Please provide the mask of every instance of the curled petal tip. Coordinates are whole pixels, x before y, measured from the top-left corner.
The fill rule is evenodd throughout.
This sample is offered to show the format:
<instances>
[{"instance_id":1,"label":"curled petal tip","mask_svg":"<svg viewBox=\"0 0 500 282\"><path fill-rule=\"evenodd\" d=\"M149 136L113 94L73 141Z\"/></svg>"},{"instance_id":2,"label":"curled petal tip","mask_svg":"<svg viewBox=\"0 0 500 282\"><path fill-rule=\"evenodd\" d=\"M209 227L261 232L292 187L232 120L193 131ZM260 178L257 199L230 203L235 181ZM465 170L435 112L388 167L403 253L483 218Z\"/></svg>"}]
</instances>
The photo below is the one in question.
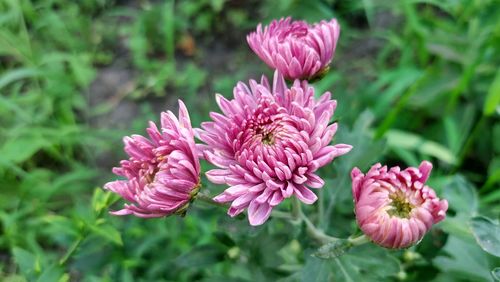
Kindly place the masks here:
<instances>
[{"instance_id":1,"label":"curled petal tip","mask_svg":"<svg viewBox=\"0 0 500 282\"><path fill-rule=\"evenodd\" d=\"M418 169L412 168L401 170L397 167L389 168L376 163L367 174L363 175L359 169L354 168L351 173L353 180L352 186L355 203L355 212L358 224L365 234L375 243L387 248L405 248L418 243L434 224L444 219L447 207L447 201L439 199L430 187L424 186L424 182L411 176ZM423 162L419 169L423 170L426 180L430 171L430 163Z\"/></svg>"}]
</instances>

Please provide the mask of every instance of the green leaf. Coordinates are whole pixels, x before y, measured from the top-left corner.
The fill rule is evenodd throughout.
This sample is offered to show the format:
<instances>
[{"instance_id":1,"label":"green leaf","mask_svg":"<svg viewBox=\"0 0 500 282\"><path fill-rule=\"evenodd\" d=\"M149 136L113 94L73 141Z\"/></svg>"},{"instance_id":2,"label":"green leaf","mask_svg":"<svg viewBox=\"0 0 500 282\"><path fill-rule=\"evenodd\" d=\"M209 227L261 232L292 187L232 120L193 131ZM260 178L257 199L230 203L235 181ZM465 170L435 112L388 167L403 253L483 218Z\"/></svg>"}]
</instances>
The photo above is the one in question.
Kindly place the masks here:
<instances>
[{"instance_id":1,"label":"green leaf","mask_svg":"<svg viewBox=\"0 0 500 282\"><path fill-rule=\"evenodd\" d=\"M379 93L380 89L377 89L376 94L378 98L374 110L377 115L381 115L386 112L390 106L391 102L396 99L403 94L404 91L414 83L422 76L423 72L419 70L412 68L402 68L393 72L387 73L377 82L380 86L384 86L386 81L388 84L387 89L383 90L383 93Z\"/></svg>"},{"instance_id":2,"label":"green leaf","mask_svg":"<svg viewBox=\"0 0 500 282\"><path fill-rule=\"evenodd\" d=\"M99 188L95 188L94 193L92 199L92 207L96 214L98 215L103 212L102 211L106 209L119 199L119 197L115 194L98 187Z\"/></svg>"},{"instance_id":3,"label":"green leaf","mask_svg":"<svg viewBox=\"0 0 500 282\"><path fill-rule=\"evenodd\" d=\"M27 276L30 276L40 271L40 266L37 257L32 253L20 248L16 247L14 247L12 251L14 259L16 263L19 267L21 272L22 273Z\"/></svg>"},{"instance_id":4,"label":"green leaf","mask_svg":"<svg viewBox=\"0 0 500 282\"><path fill-rule=\"evenodd\" d=\"M447 163L452 164L456 163L456 157L449 149L438 143L425 139L420 136L409 132L393 129L386 132L386 136L389 147L394 147L417 151L422 154L431 156L436 158Z\"/></svg>"},{"instance_id":5,"label":"green leaf","mask_svg":"<svg viewBox=\"0 0 500 282\"><path fill-rule=\"evenodd\" d=\"M485 251L495 256L500 257L500 227L499 223L492 220L486 217L481 216L477 216L472 218L470 222L473 234L477 242L481 247Z\"/></svg>"},{"instance_id":6,"label":"green leaf","mask_svg":"<svg viewBox=\"0 0 500 282\"><path fill-rule=\"evenodd\" d=\"M80 87L87 87L94 78L95 76L95 71L91 65L90 56L80 55L78 56L71 56L68 61L72 71L75 80Z\"/></svg>"},{"instance_id":7,"label":"green leaf","mask_svg":"<svg viewBox=\"0 0 500 282\"><path fill-rule=\"evenodd\" d=\"M38 76L40 73L38 70L30 68L19 68L21 69L16 69L9 72L3 74L0 78L0 89L4 88L6 86L14 81Z\"/></svg>"},{"instance_id":8,"label":"green leaf","mask_svg":"<svg viewBox=\"0 0 500 282\"><path fill-rule=\"evenodd\" d=\"M63 281L67 281L67 275L64 274L62 269L54 265L45 269L37 280L37 282L44 282Z\"/></svg>"},{"instance_id":9,"label":"green leaf","mask_svg":"<svg viewBox=\"0 0 500 282\"><path fill-rule=\"evenodd\" d=\"M351 244L349 244L347 240L339 240L324 245L319 248L318 251L313 254L313 256L324 259L336 258L344 254L351 246Z\"/></svg>"},{"instance_id":10,"label":"green leaf","mask_svg":"<svg viewBox=\"0 0 500 282\"><path fill-rule=\"evenodd\" d=\"M433 261L433 265L443 272L453 276L456 280L467 281L491 281L490 270L487 255L474 241L472 238L461 238L450 235L445 246L442 250L443 254L437 257Z\"/></svg>"},{"instance_id":11,"label":"green leaf","mask_svg":"<svg viewBox=\"0 0 500 282\"><path fill-rule=\"evenodd\" d=\"M498 70L494 79L489 89L484 104L483 109L484 115L488 116L492 115L495 111L495 109L499 106L500 102L500 70Z\"/></svg>"},{"instance_id":12,"label":"green leaf","mask_svg":"<svg viewBox=\"0 0 500 282\"><path fill-rule=\"evenodd\" d=\"M500 140L500 123L496 123L493 127L492 141L494 152L500 155L500 142L497 141Z\"/></svg>"},{"instance_id":13,"label":"green leaf","mask_svg":"<svg viewBox=\"0 0 500 282\"><path fill-rule=\"evenodd\" d=\"M90 225L90 229L94 232L93 233L103 238L108 240L113 243L117 245L122 246L123 244L122 240L121 235L117 229L110 225Z\"/></svg>"},{"instance_id":14,"label":"green leaf","mask_svg":"<svg viewBox=\"0 0 500 282\"><path fill-rule=\"evenodd\" d=\"M477 212L478 206L478 196L475 187L467 181L464 177L460 175L455 175L449 183L445 185L443 193L443 198L447 199L449 204L450 209L454 210L458 214L462 213L467 215L471 215Z\"/></svg>"},{"instance_id":15,"label":"green leaf","mask_svg":"<svg viewBox=\"0 0 500 282\"><path fill-rule=\"evenodd\" d=\"M322 281L332 281L331 262L314 257L308 256L305 264L301 272L301 281L321 282Z\"/></svg>"},{"instance_id":16,"label":"green leaf","mask_svg":"<svg viewBox=\"0 0 500 282\"><path fill-rule=\"evenodd\" d=\"M498 267L494 268L491 272L491 274L495 281L500 281L500 267Z\"/></svg>"},{"instance_id":17,"label":"green leaf","mask_svg":"<svg viewBox=\"0 0 500 282\"><path fill-rule=\"evenodd\" d=\"M41 149L50 145L50 142L42 138L28 138L25 136L23 137L9 140L0 147L0 154L5 162L10 162L18 164L25 161L30 158Z\"/></svg>"},{"instance_id":18,"label":"green leaf","mask_svg":"<svg viewBox=\"0 0 500 282\"><path fill-rule=\"evenodd\" d=\"M201 245L193 248L188 252L180 256L175 259L175 263L180 267L189 268L200 268L208 266L216 263L220 261L224 258L224 254L221 249L215 246L211 245Z\"/></svg>"},{"instance_id":19,"label":"green leaf","mask_svg":"<svg viewBox=\"0 0 500 282\"><path fill-rule=\"evenodd\" d=\"M400 262L393 256L387 250L372 244L368 244L354 248L348 253L334 260L336 261L335 270L336 278L341 277L345 279L335 279L341 281L350 281L354 282L361 281L387 281L389 277L395 276L400 270Z\"/></svg>"}]
</instances>

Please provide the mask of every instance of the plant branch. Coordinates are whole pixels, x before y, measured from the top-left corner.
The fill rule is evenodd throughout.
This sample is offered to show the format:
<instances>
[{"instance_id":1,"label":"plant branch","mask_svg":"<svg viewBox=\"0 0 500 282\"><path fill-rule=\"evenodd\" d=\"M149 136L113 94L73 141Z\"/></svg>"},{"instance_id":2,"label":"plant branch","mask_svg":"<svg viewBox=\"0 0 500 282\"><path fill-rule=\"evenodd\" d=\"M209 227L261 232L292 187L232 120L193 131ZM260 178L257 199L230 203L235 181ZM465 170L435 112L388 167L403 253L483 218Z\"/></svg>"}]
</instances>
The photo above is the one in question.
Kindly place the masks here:
<instances>
[{"instance_id":1,"label":"plant branch","mask_svg":"<svg viewBox=\"0 0 500 282\"><path fill-rule=\"evenodd\" d=\"M324 244L332 242L339 240L340 239L326 234L321 230L316 227L304 213L300 212L301 219L303 220L306 225L307 231L310 236L317 241L322 244Z\"/></svg>"},{"instance_id":2,"label":"plant branch","mask_svg":"<svg viewBox=\"0 0 500 282\"><path fill-rule=\"evenodd\" d=\"M212 197L206 194L202 193L198 193L195 197L195 199L206 203L214 206L223 207L228 207L228 205L224 203L220 203L213 200Z\"/></svg>"}]
</instances>

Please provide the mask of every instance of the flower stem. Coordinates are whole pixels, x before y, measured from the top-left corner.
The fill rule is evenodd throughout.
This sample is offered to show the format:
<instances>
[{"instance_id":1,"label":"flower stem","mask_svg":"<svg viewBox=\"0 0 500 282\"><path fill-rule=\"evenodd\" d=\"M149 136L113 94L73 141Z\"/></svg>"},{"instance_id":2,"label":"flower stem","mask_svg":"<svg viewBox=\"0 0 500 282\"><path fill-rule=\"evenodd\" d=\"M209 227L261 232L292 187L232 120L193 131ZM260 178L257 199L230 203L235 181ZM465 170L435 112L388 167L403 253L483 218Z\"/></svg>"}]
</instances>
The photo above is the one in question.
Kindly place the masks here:
<instances>
[{"instance_id":1,"label":"flower stem","mask_svg":"<svg viewBox=\"0 0 500 282\"><path fill-rule=\"evenodd\" d=\"M298 199L294 197L293 199L292 197L292 215L296 221L300 221L303 214L301 209L301 205Z\"/></svg>"},{"instance_id":2,"label":"flower stem","mask_svg":"<svg viewBox=\"0 0 500 282\"><path fill-rule=\"evenodd\" d=\"M350 237L347 239L351 246L357 246L362 245L371 241L365 234L359 236L357 237L353 237L355 238Z\"/></svg>"},{"instance_id":3,"label":"flower stem","mask_svg":"<svg viewBox=\"0 0 500 282\"><path fill-rule=\"evenodd\" d=\"M300 216L306 225L307 231L310 236L317 241L322 244L324 244L332 242L339 240L340 239L326 234L321 230L316 227L305 214L300 211Z\"/></svg>"},{"instance_id":4,"label":"flower stem","mask_svg":"<svg viewBox=\"0 0 500 282\"><path fill-rule=\"evenodd\" d=\"M195 199L206 203L214 206L223 207L227 207L227 204L221 203L219 203L213 200L210 196L203 193L198 193L195 198Z\"/></svg>"}]
</instances>

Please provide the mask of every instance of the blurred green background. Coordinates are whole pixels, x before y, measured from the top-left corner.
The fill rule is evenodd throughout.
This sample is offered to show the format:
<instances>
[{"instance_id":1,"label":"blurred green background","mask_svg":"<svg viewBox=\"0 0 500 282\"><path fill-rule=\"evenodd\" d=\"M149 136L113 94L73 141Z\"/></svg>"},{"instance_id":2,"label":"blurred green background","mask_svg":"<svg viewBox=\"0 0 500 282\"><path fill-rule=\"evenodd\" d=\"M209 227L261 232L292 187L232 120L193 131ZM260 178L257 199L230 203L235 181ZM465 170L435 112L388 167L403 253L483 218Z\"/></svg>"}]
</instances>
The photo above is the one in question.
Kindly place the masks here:
<instances>
[{"instance_id":1,"label":"blurred green background","mask_svg":"<svg viewBox=\"0 0 500 282\"><path fill-rule=\"evenodd\" d=\"M39 0L0 0L0 281L410 281L492 281L500 276L500 229L498 222L500 211L500 1L491 0L421 0L387 1L284 0L268 1L190 0L177 1ZM315 84L317 92L331 91L339 103L334 117L341 125L333 142L353 144L354 150L323 168L321 174L327 182L316 205L303 207L314 223L334 236L346 237L358 231L354 220L349 172L354 165L366 170L374 162L416 167L424 158L435 163L430 185L451 204L447 219L435 227L418 246L408 250L390 251L371 245L356 247L337 259L322 260L311 255L318 247L307 235L303 227L274 217L261 227L250 227L244 217L230 219L222 209L195 202L185 218L142 219L110 216L107 210L118 208L123 202L100 188L105 182L116 179L110 171L124 156L121 140L123 135L144 134L147 120L159 121L159 111L176 110L178 97L188 104L194 126L207 119L209 110L217 110L213 94L217 92L229 97L236 82L273 74L248 48L245 37L258 23L289 15L312 22L336 17L343 28L330 74ZM214 195L224 189L204 183L204 191ZM284 202L279 209L287 211L290 203Z\"/></svg>"}]
</instances>

